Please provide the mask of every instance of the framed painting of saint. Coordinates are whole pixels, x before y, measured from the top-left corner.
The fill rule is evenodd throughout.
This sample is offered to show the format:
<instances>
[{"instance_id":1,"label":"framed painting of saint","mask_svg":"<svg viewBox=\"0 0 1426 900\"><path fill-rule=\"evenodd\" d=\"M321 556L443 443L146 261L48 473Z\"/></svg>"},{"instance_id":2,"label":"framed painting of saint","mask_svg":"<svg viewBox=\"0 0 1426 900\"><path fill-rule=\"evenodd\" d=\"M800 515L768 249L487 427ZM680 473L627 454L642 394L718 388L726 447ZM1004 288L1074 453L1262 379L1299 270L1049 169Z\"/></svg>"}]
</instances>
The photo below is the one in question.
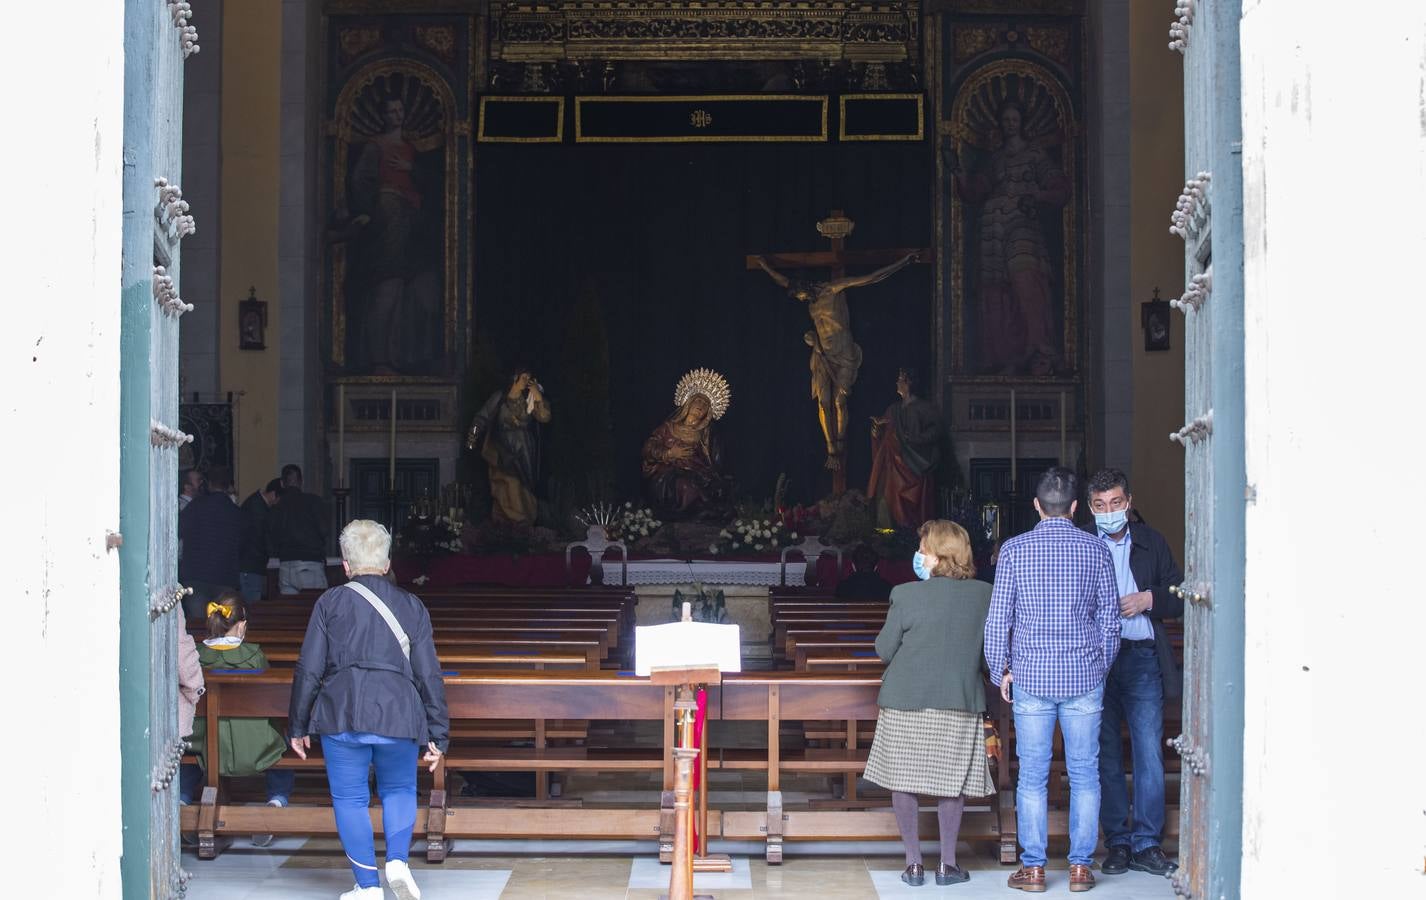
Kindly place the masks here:
<instances>
[{"instance_id":1,"label":"framed painting of saint","mask_svg":"<svg viewBox=\"0 0 1426 900\"><path fill-rule=\"evenodd\" d=\"M953 98L948 120L943 123L942 159L951 194L949 228L954 371L971 376L1056 378L1076 372L1077 251L1079 206L1074 111L1068 91L1054 74L1031 60L1001 59L968 73Z\"/></svg>"},{"instance_id":2,"label":"framed painting of saint","mask_svg":"<svg viewBox=\"0 0 1426 900\"><path fill-rule=\"evenodd\" d=\"M413 58L386 58L355 67L342 85L334 102L331 126L329 250L331 356L334 366L350 375L386 377L442 375L453 365L462 280L460 201L464 190L459 167L466 140L457 136L461 112L449 82L434 66Z\"/></svg>"}]
</instances>

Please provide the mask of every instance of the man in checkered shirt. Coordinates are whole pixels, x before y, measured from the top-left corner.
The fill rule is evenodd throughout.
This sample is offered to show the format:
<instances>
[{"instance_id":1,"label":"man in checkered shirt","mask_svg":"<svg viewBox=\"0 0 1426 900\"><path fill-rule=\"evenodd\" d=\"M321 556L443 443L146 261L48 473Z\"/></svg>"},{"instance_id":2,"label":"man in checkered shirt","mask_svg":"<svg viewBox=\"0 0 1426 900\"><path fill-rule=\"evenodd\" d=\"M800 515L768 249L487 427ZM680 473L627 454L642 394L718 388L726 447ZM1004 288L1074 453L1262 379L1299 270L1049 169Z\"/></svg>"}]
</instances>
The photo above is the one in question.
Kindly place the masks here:
<instances>
[{"instance_id":1,"label":"man in checkered shirt","mask_svg":"<svg viewBox=\"0 0 1426 900\"><path fill-rule=\"evenodd\" d=\"M984 637L985 657L992 679L1013 707L1019 772L1016 802L1022 866L1008 880L1009 887L1034 892L1046 891L1047 787L1054 728L1058 720L1063 735L1070 786L1070 891L1093 889L1092 858L1097 844L1100 791L1098 764L1099 736L1105 678L1119 650L1120 628L1119 600L1111 557L1103 542L1076 527L1071 520L1077 505L1077 479L1071 470L1056 466L1039 479L1034 506L1042 519L1032 531L1006 541L1001 550Z\"/></svg>"}]
</instances>

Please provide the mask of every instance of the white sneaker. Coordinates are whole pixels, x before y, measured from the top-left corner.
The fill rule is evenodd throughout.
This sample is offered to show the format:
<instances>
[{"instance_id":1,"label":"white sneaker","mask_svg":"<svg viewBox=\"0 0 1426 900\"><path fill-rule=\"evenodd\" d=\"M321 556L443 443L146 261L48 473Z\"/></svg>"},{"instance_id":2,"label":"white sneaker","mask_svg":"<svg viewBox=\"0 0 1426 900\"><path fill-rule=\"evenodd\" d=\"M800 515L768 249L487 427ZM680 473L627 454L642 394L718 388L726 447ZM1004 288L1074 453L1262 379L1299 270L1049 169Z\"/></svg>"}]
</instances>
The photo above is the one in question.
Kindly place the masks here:
<instances>
[{"instance_id":1,"label":"white sneaker","mask_svg":"<svg viewBox=\"0 0 1426 900\"><path fill-rule=\"evenodd\" d=\"M400 860L388 860L385 864L385 872L388 884L399 900L419 900L421 893L416 885L412 874L406 861Z\"/></svg>"},{"instance_id":2,"label":"white sneaker","mask_svg":"<svg viewBox=\"0 0 1426 900\"><path fill-rule=\"evenodd\" d=\"M353 889L340 895L339 900L384 900L384 890L379 886L365 888L354 885Z\"/></svg>"}]
</instances>

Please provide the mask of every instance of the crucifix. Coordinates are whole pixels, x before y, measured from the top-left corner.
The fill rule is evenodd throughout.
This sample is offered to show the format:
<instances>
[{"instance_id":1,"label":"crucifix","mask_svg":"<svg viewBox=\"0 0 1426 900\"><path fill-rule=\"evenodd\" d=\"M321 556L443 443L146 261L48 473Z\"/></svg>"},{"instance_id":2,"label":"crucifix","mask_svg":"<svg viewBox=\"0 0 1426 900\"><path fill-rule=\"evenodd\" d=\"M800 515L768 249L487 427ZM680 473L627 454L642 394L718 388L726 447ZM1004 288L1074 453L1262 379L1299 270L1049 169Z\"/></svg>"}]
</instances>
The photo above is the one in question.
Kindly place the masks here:
<instances>
[{"instance_id":1,"label":"crucifix","mask_svg":"<svg viewBox=\"0 0 1426 900\"><path fill-rule=\"evenodd\" d=\"M846 289L876 284L913 262L930 263L930 251L912 248L849 251L843 247L855 224L840 210L833 210L829 217L816 223L818 232L831 241L831 250L747 256L746 263L748 270L762 269L794 299L806 303L814 327L805 333L804 340L811 349L812 394L817 403L819 420L827 448L826 468L832 471L834 495L846 491L845 456L848 399L862 360L862 351L852 338ZM789 278L779 270L789 268L830 268L828 281L805 281ZM846 276L847 265L882 265L866 275Z\"/></svg>"}]
</instances>

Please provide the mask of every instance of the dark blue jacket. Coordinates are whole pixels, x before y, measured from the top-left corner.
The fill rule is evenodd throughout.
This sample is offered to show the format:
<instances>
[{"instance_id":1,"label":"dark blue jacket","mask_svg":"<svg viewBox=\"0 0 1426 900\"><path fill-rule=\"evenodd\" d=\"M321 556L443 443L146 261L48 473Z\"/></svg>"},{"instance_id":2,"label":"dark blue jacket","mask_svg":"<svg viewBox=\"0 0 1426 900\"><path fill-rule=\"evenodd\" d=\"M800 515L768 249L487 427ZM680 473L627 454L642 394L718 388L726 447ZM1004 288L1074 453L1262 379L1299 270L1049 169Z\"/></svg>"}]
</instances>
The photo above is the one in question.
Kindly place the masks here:
<instances>
[{"instance_id":1,"label":"dark blue jacket","mask_svg":"<svg viewBox=\"0 0 1426 900\"><path fill-rule=\"evenodd\" d=\"M179 515L178 533L183 546L183 553L179 566L180 580L184 582L200 582L231 588L238 587L239 554L243 525L243 514L226 493L216 492L195 497Z\"/></svg>"},{"instance_id":2,"label":"dark blue jacket","mask_svg":"<svg viewBox=\"0 0 1426 900\"><path fill-rule=\"evenodd\" d=\"M378 576L362 575L355 579L376 594L389 608L411 641L409 663L389 625L364 597L344 585L329 589L316 600L293 676L289 713L290 737L361 732L434 743L444 752L448 747L449 721L439 661L436 656L430 616L418 597Z\"/></svg>"},{"instance_id":3,"label":"dark blue jacket","mask_svg":"<svg viewBox=\"0 0 1426 900\"><path fill-rule=\"evenodd\" d=\"M1170 592L1167 588L1182 584L1184 576L1165 538L1158 531L1147 525L1130 523L1129 527L1131 544L1129 565L1139 591L1150 591L1153 596L1153 607L1147 612L1153 628L1157 654L1159 660L1165 697L1176 698L1182 696L1182 673L1174 659L1172 648L1163 623L1167 619L1181 619L1184 614L1184 601Z\"/></svg>"}]
</instances>

